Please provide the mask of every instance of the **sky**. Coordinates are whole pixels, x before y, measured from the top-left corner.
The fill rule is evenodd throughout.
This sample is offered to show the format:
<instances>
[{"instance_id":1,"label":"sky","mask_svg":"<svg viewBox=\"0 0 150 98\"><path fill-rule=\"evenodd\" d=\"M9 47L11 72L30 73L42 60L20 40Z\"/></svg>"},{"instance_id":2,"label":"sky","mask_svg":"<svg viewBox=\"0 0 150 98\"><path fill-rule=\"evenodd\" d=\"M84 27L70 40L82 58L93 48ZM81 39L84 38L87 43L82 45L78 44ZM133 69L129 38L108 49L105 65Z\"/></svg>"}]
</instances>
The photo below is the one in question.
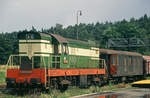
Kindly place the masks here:
<instances>
[{"instance_id":1,"label":"sky","mask_svg":"<svg viewBox=\"0 0 150 98\"><path fill-rule=\"evenodd\" d=\"M47 29L51 27L56 25L56 23L61 24L65 27L76 24L77 11L80 10L82 11L82 16L79 16L79 23L87 23L85 24L92 23L110 21L115 22L113 21L118 21L123 19L127 19L128 20L133 17L138 18L146 14L150 17L150 0L0 0L0 32L10 32L22 30L26 29L30 30L33 25L36 29L41 30L41 28Z\"/></svg>"}]
</instances>

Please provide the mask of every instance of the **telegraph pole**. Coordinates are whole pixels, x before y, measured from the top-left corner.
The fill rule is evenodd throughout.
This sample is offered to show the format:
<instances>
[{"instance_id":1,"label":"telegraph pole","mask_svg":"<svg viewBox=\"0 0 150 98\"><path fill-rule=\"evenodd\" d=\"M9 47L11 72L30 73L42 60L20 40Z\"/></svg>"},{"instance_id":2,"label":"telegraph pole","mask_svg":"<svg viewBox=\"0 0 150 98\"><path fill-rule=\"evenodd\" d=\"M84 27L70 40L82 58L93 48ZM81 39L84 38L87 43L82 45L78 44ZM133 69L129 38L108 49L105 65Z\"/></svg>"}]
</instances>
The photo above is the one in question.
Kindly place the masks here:
<instances>
[{"instance_id":1,"label":"telegraph pole","mask_svg":"<svg viewBox=\"0 0 150 98\"><path fill-rule=\"evenodd\" d=\"M79 16L82 16L82 12L83 11L79 10L77 12L77 41L78 39L78 20Z\"/></svg>"}]
</instances>

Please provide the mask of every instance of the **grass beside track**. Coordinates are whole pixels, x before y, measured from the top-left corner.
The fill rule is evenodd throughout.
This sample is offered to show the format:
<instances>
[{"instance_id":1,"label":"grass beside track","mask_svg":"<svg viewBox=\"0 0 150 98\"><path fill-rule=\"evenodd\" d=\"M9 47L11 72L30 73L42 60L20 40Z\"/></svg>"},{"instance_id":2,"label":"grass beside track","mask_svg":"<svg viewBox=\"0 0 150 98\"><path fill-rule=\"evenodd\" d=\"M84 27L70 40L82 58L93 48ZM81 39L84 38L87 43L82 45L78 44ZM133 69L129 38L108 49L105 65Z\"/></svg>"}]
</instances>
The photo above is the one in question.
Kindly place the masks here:
<instances>
[{"instance_id":1,"label":"grass beside track","mask_svg":"<svg viewBox=\"0 0 150 98\"><path fill-rule=\"evenodd\" d=\"M6 73L7 68L17 68L17 66L12 66L0 65L0 85L4 83L5 83Z\"/></svg>"},{"instance_id":2,"label":"grass beside track","mask_svg":"<svg viewBox=\"0 0 150 98\"><path fill-rule=\"evenodd\" d=\"M94 86L88 87L90 88L83 89L76 87L69 87L65 92L61 92L58 90L54 90L56 89L51 90L48 92L43 92L45 91L39 92L32 92L31 94L31 92L21 95L17 95L19 94L14 91L14 93L10 93L6 92L0 93L0 97L13 98L30 98L34 97L39 98L71 98L69 97L80 95L93 93L106 91L119 90L123 88L133 88L129 85L131 84L121 84L115 85L109 84L109 85L101 87Z\"/></svg>"},{"instance_id":3,"label":"grass beside track","mask_svg":"<svg viewBox=\"0 0 150 98\"><path fill-rule=\"evenodd\" d=\"M90 88L84 89L79 88L75 87L71 87L63 93L62 93L57 90L58 91L54 90L51 92L48 93L50 94L42 93L41 92L41 97L44 98L68 98L74 96L80 95L93 93L106 91L119 90L123 88L133 88L129 85L131 84L120 84L116 85L109 85L101 87L95 86L91 86Z\"/></svg>"},{"instance_id":4,"label":"grass beside track","mask_svg":"<svg viewBox=\"0 0 150 98\"><path fill-rule=\"evenodd\" d=\"M6 71L6 66L2 65L0 65L0 85L4 83L5 83L5 79Z\"/></svg>"}]
</instances>

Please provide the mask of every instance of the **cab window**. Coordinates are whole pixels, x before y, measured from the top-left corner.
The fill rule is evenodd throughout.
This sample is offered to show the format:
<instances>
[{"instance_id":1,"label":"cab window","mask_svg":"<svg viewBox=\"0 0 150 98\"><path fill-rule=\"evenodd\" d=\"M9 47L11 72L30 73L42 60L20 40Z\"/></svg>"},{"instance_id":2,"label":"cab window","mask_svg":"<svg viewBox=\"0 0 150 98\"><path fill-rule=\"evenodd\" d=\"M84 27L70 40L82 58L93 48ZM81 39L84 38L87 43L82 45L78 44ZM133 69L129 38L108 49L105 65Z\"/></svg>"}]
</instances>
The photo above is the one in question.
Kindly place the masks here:
<instances>
[{"instance_id":1,"label":"cab window","mask_svg":"<svg viewBox=\"0 0 150 98\"><path fill-rule=\"evenodd\" d=\"M62 47L62 53L65 54L69 54L68 45L67 44L63 44Z\"/></svg>"},{"instance_id":2,"label":"cab window","mask_svg":"<svg viewBox=\"0 0 150 98\"><path fill-rule=\"evenodd\" d=\"M41 59L40 56L34 56L34 68L40 68L41 63Z\"/></svg>"}]
</instances>

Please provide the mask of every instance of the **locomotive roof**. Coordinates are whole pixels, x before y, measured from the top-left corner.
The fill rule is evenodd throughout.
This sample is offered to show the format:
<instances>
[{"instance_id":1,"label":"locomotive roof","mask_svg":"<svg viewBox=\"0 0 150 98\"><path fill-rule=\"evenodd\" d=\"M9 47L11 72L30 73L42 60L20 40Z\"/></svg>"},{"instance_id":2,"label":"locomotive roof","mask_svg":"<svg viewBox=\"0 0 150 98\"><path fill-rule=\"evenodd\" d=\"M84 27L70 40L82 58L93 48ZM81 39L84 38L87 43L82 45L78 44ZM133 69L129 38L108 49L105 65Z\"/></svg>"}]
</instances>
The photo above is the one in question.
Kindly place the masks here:
<instances>
[{"instance_id":1,"label":"locomotive roof","mask_svg":"<svg viewBox=\"0 0 150 98\"><path fill-rule=\"evenodd\" d=\"M20 32L22 33L18 33L17 37L19 38L17 39L26 39L26 34L33 34L34 35L34 39L45 39L50 40L51 36L49 36L49 35L45 33L35 32Z\"/></svg>"},{"instance_id":2,"label":"locomotive roof","mask_svg":"<svg viewBox=\"0 0 150 98\"><path fill-rule=\"evenodd\" d=\"M59 42L60 43L70 43L79 45L92 46L92 44L88 42L84 41L78 40L67 38L65 38L57 34L49 34L52 36L56 38Z\"/></svg>"},{"instance_id":3,"label":"locomotive roof","mask_svg":"<svg viewBox=\"0 0 150 98\"><path fill-rule=\"evenodd\" d=\"M68 43L68 41L63 37L59 35L55 34L49 34L58 40L60 44L61 43Z\"/></svg>"},{"instance_id":4,"label":"locomotive roof","mask_svg":"<svg viewBox=\"0 0 150 98\"><path fill-rule=\"evenodd\" d=\"M126 55L139 56L143 56L139 53L135 52L121 51L114 50L106 49L100 49L100 53L113 54L122 54Z\"/></svg>"},{"instance_id":5,"label":"locomotive roof","mask_svg":"<svg viewBox=\"0 0 150 98\"><path fill-rule=\"evenodd\" d=\"M84 41L78 40L67 38L66 39L69 43L73 43L79 45L91 46L95 47L96 46L95 43L93 43L89 41Z\"/></svg>"},{"instance_id":6,"label":"locomotive roof","mask_svg":"<svg viewBox=\"0 0 150 98\"><path fill-rule=\"evenodd\" d=\"M57 34L53 34L52 33L48 34L56 38L59 42L60 43L68 43L73 44L78 46L87 47L96 46L95 43L92 43L88 41L89 42L78 40L77 40L69 38L65 38Z\"/></svg>"},{"instance_id":7,"label":"locomotive roof","mask_svg":"<svg viewBox=\"0 0 150 98\"><path fill-rule=\"evenodd\" d=\"M26 39L26 36L24 35L29 34L34 34L34 39L43 39L50 40L51 37L57 38L55 39L58 40L59 43L67 43L71 44L75 46L78 46L86 48L87 47L88 48L97 46L96 45L94 42L90 41L85 41L77 40L69 38L65 38L57 34L48 33L34 32L20 32L22 33L18 33L18 39Z\"/></svg>"}]
</instances>

